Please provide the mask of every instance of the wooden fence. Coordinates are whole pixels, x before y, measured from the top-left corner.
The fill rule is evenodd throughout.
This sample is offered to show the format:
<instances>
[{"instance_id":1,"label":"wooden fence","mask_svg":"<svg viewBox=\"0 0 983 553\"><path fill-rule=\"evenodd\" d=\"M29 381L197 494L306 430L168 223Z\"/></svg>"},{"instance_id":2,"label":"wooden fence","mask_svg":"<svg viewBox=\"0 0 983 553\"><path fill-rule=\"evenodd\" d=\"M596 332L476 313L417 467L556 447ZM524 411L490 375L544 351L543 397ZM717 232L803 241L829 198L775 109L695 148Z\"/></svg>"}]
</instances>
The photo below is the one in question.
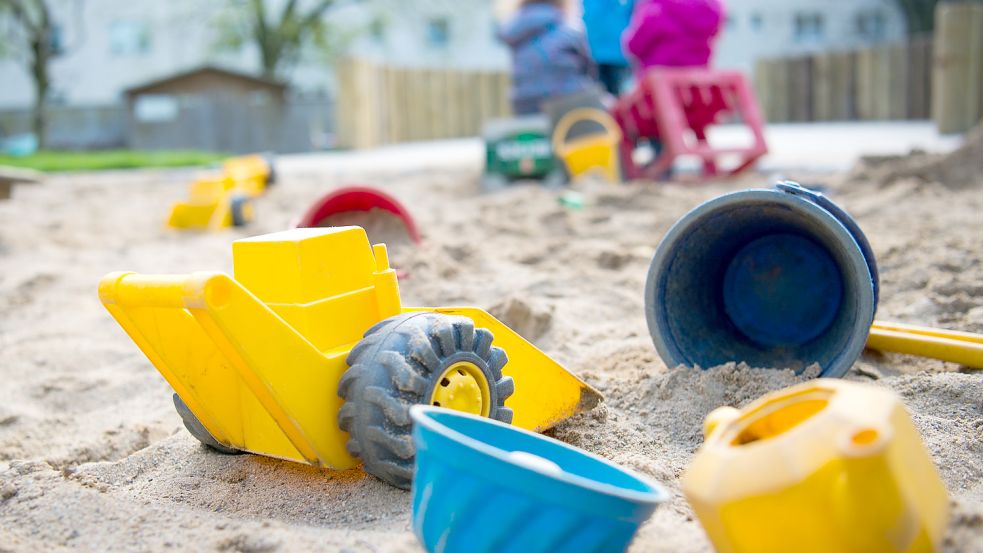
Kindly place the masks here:
<instances>
[{"instance_id":1,"label":"wooden fence","mask_svg":"<svg viewBox=\"0 0 983 553\"><path fill-rule=\"evenodd\" d=\"M914 38L904 43L882 45L851 51L835 51L784 59L760 60L755 66L754 81L760 103L769 122L788 122L933 119L942 133L964 132L978 123L983 115L983 2L940 2L937 7L935 37ZM354 59L341 63L338 70L337 135L341 146L362 148L402 142L478 135L483 121L509 115L509 76L503 72L492 72L397 68Z\"/></svg>"},{"instance_id":2,"label":"wooden fence","mask_svg":"<svg viewBox=\"0 0 983 553\"><path fill-rule=\"evenodd\" d=\"M759 100L769 122L933 119L941 133L964 132L977 124L983 116L983 2L944 2L937 5L935 37L916 38L906 43L879 46L855 51L828 52L810 56L759 61L756 65L754 79Z\"/></svg>"},{"instance_id":3,"label":"wooden fence","mask_svg":"<svg viewBox=\"0 0 983 553\"><path fill-rule=\"evenodd\" d=\"M854 51L835 51L793 58L761 60L755 66L754 82L759 101L769 122L804 122L811 121L927 119L931 116L932 38L918 38L906 43L885 45Z\"/></svg>"},{"instance_id":4,"label":"wooden fence","mask_svg":"<svg viewBox=\"0 0 983 553\"><path fill-rule=\"evenodd\" d=\"M509 74L499 72L397 68L350 58L338 65L339 86L337 106L337 133L339 144L344 147L361 148L411 141L461 137L478 135L485 120L509 115Z\"/></svg>"},{"instance_id":5,"label":"wooden fence","mask_svg":"<svg viewBox=\"0 0 983 553\"><path fill-rule=\"evenodd\" d=\"M966 2L950 3L938 4L936 15L936 44L934 60L932 116L942 133L963 132L976 125L983 116L983 4L976 2Z\"/></svg>"}]
</instances>

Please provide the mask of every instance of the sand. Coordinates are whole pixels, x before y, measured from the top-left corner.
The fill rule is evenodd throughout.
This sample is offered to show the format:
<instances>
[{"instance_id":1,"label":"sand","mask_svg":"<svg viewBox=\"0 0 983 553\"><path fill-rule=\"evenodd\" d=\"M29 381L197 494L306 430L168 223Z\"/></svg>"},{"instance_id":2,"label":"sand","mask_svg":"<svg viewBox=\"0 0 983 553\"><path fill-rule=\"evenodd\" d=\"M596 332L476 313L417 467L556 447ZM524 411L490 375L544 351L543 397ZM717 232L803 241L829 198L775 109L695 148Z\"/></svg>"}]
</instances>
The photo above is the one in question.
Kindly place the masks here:
<instances>
[{"instance_id":1,"label":"sand","mask_svg":"<svg viewBox=\"0 0 983 553\"><path fill-rule=\"evenodd\" d=\"M490 196L478 195L478 168L449 164L424 171L293 171L285 162L280 185L258 203L258 220L253 227L214 234L179 234L161 228L167 204L180 198L193 172L125 172L54 177L43 185L16 189L14 199L0 203L0 551L411 551L420 551L409 528L409 495L356 471L338 473L252 456L223 456L202 448L184 430L171 404L169 387L97 301L96 283L108 271L175 272L231 269L230 240L282 229L320 194L349 182L375 182L404 201L416 216L425 240L417 249L405 243L391 252L395 265L408 274L401 284L405 304L471 304L488 308L607 395L602 407L563 423L550 434L635 469L665 484L672 497L641 530L632 551L705 552L711 548L679 491L677 479L701 441L702 417L718 405L742 405L767 392L804 380L791 372L730 365L703 372L664 366L651 344L642 313L642 290L648 263L661 236L677 218L703 200L735 188L768 185L763 176L703 186L635 184L622 187L583 185L585 208L573 211L560 205L557 192L524 185ZM881 318L983 332L983 182L950 186L928 178L858 179L854 176L791 174L810 184L823 184L834 199L855 214L874 245L883 275ZM930 360L868 352L847 378L893 389L904 399L951 493L954 515L945 550L983 552L983 374Z\"/></svg>"},{"instance_id":2,"label":"sand","mask_svg":"<svg viewBox=\"0 0 983 553\"><path fill-rule=\"evenodd\" d=\"M968 133L963 144L948 154L932 154L921 151L914 151L905 156L871 156L863 158L852 171L850 178L856 181L872 182L887 185L896 183L903 180L953 188L975 187L979 185L979 175L983 168L983 125L979 125Z\"/></svg>"}]
</instances>

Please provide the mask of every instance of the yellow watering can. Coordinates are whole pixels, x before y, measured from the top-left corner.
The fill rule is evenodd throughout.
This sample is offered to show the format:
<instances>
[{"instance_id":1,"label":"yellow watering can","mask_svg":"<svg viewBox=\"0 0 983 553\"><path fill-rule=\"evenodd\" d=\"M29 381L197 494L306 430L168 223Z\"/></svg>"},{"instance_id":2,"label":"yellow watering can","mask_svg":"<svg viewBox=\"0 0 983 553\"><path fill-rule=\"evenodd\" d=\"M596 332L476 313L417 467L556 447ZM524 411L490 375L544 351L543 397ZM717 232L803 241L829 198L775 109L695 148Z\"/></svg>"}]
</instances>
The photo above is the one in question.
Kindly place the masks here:
<instances>
[{"instance_id":1,"label":"yellow watering can","mask_svg":"<svg viewBox=\"0 0 983 553\"><path fill-rule=\"evenodd\" d=\"M591 170L597 170L611 183L621 183L619 147L622 137L620 128L612 117L602 110L594 108L578 108L569 112L559 120L553 134L553 147L555 155L565 163L572 181ZM600 126L603 132L590 134L582 137L570 138L569 134L575 125L582 122L592 122Z\"/></svg>"},{"instance_id":2,"label":"yellow watering can","mask_svg":"<svg viewBox=\"0 0 983 553\"><path fill-rule=\"evenodd\" d=\"M891 390L835 379L817 379L767 395L740 410L722 406L705 419L705 441L681 479L682 489L718 553L928 553L940 550L948 519L948 497L940 477L901 400Z\"/></svg>"}]
</instances>

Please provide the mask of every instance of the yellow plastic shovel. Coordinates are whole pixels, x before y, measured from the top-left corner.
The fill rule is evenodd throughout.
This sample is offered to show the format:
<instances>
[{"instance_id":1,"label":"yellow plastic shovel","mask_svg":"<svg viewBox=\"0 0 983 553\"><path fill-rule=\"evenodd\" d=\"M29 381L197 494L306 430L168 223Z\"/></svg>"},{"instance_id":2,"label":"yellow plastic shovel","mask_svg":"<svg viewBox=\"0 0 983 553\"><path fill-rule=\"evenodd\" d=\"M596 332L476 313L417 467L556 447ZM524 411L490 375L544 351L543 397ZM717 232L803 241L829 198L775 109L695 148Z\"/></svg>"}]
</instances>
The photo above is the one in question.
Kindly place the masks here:
<instances>
[{"instance_id":1,"label":"yellow plastic shovel","mask_svg":"<svg viewBox=\"0 0 983 553\"><path fill-rule=\"evenodd\" d=\"M879 321L874 321L867 343L868 347L875 350L894 352L936 359L960 364L975 369L983 369L983 335L957 331Z\"/></svg>"}]
</instances>

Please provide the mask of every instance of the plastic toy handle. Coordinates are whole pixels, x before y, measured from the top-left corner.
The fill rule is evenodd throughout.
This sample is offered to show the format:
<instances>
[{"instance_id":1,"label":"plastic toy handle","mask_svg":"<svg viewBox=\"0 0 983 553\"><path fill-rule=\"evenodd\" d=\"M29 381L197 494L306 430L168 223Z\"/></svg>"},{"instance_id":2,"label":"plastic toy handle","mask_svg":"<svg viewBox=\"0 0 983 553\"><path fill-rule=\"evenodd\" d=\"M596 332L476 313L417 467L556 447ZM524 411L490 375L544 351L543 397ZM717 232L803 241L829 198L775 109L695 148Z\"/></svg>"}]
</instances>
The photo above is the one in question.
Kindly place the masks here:
<instances>
[{"instance_id":1,"label":"plastic toy handle","mask_svg":"<svg viewBox=\"0 0 983 553\"><path fill-rule=\"evenodd\" d=\"M553 147L555 152L561 152L563 146L566 142L567 136L575 124L584 121L589 121L594 122L601 126L608 134L612 136L612 142L616 143L621 140L621 130L614 119L605 111L595 108L591 108L585 107L572 110L563 116L558 123L553 133Z\"/></svg>"},{"instance_id":2,"label":"plastic toy handle","mask_svg":"<svg viewBox=\"0 0 983 553\"><path fill-rule=\"evenodd\" d=\"M741 413L738 409L727 406L723 406L717 408L707 415L704 422L704 439L709 438L712 433L716 430L740 417Z\"/></svg>"},{"instance_id":3,"label":"plastic toy handle","mask_svg":"<svg viewBox=\"0 0 983 553\"><path fill-rule=\"evenodd\" d=\"M820 193L809 189L791 181L784 181L776 184L776 189L796 196L804 198L831 213L850 233L860 248L866 261L871 275L874 292L875 313L879 298L879 271L874 253L868 239L854 219L843 209Z\"/></svg>"},{"instance_id":4,"label":"plastic toy handle","mask_svg":"<svg viewBox=\"0 0 983 553\"><path fill-rule=\"evenodd\" d=\"M872 349L919 356L960 364L975 369L983 369L983 335L878 321L873 325L866 345Z\"/></svg>"},{"instance_id":5,"label":"plastic toy handle","mask_svg":"<svg viewBox=\"0 0 983 553\"><path fill-rule=\"evenodd\" d=\"M983 335L959 331L932 328L893 322L875 321L873 328L898 332L942 338L980 344L983 344Z\"/></svg>"}]
</instances>

